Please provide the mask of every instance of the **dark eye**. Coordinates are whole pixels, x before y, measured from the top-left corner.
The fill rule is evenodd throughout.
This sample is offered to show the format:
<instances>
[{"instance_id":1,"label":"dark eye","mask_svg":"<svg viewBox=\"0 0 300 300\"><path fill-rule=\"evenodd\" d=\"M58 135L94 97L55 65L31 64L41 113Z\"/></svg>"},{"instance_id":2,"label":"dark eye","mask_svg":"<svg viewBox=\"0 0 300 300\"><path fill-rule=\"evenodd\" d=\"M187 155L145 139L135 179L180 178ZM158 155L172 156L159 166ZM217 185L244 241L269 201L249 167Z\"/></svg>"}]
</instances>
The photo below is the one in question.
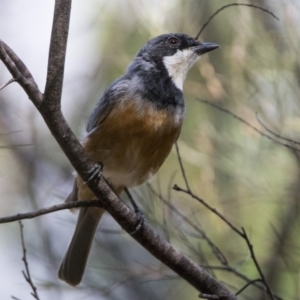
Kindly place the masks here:
<instances>
[{"instance_id":1,"label":"dark eye","mask_svg":"<svg viewBox=\"0 0 300 300\"><path fill-rule=\"evenodd\" d=\"M169 37L166 42L169 46L173 47L177 47L180 43L180 40L178 38L174 37Z\"/></svg>"}]
</instances>

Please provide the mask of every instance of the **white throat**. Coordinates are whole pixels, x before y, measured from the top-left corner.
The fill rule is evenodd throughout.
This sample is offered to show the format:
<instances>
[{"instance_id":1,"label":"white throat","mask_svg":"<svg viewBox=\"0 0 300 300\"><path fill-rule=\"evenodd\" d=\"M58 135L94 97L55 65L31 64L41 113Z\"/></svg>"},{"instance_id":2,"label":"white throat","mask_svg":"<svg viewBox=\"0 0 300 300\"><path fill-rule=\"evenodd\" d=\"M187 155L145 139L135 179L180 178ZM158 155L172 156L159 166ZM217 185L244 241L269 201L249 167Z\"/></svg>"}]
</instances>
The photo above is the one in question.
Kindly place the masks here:
<instances>
[{"instance_id":1,"label":"white throat","mask_svg":"<svg viewBox=\"0 0 300 300\"><path fill-rule=\"evenodd\" d=\"M163 58L163 62L169 74L177 88L181 90L183 89L183 83L189 70L197 60L200 57L191 49L186 49L182 50L177 50L177 52L172 56L166 56Z\"/></svg>"}]
</instances>

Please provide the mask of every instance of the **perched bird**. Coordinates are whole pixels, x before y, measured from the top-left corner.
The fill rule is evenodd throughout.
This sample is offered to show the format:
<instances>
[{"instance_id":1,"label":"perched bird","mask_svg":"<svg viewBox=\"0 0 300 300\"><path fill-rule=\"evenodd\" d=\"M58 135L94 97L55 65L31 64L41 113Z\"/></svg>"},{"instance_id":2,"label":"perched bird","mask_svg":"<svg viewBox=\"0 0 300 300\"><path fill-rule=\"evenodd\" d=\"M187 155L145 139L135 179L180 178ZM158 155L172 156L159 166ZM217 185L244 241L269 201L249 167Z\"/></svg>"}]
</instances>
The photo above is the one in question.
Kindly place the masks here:
<instances>
[{"instance_id":1,"label":"perched bird","mask_svg":"<svg viewBox=\"0 0 300 300\"><path fill-rule=\"evenodd\" d=\"M104 93L89 120L85 137L82 144L90 158L96 163L101 163L103 167L103 175L110 184L115 193L119 195L124 189L142 184L157 172L169 154L180 133L185 111L185 106L182 88L188 71L200 56L219 47L216 43L203 43L185 34L164 34L151 39L138 53L128 68L126 74L112 83ZM100 219L104 212L103 208L81 208L73 237L59 270L59 278L74 287L79 284L83 276L93 237ZM92 192L79 176L76 177L73 190L65 201L90 200L97 199Z\"/></svg>"}]
</instances>

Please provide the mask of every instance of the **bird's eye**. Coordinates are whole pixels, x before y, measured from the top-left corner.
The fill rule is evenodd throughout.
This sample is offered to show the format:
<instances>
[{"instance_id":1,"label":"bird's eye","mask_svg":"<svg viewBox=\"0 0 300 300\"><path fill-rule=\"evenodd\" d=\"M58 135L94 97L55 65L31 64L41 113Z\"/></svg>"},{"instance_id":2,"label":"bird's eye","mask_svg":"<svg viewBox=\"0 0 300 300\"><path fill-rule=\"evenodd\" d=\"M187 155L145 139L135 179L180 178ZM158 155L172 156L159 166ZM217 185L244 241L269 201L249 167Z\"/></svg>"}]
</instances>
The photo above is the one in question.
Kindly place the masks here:
<instances>
[{"instance_id":1,"label":"bird's eye","mask_svg":"<svg viewBox=\"0 0 300 300\"><path fill-rule=\"evenodd\" d=\"M169 37L166 42L169 46L173 47L177 47L180 43L180 40L178 38L174 37Z\"/></svg>"}]
</instances>

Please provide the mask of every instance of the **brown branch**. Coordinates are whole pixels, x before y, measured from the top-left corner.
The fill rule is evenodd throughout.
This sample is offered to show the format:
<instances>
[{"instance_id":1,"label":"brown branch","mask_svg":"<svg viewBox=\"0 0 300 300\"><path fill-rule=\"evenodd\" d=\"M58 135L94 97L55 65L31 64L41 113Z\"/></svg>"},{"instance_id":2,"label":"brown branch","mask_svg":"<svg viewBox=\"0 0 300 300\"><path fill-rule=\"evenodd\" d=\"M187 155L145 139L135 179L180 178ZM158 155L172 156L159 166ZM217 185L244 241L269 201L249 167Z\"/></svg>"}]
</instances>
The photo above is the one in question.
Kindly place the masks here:
<instances>
[{"instance_id":1,"label":"brown branch","mask_svg":"<svg viewBox=\"0 0 300 300\"><path fill-rule=\"evenodd\" d=\"M60 109L61 96L62 92L64 71L65 63L66 52L70 18L71 6L72 0L56 0L55 3L53 23L50 43L50 47L48 59L48 64L47 77L45 89L45 101L42 105L47 105L49 107Z\"/></svg>"},{"instance_id":2,"label":"brown branch","mask_svg":"<svg viewBox=\"0 0 300 300\"><path fill-rule=\"evenodd\" d=\"M111 190L103 178L99 180L96 178L89 180L89 172L92 168L94 164L87 156L84 150L69 127L64 118L60 109L60 103L64 72L65 54L70 16L71 0L56 0L55 5L53 26L50 46L48 70L44 100L27 68L13 52L10 54L2 50L6 48L4 43L0 43L0 59L4 60L9 57L8 62L4 62L7 67L13 76L23 88L34 103L41 114L53 135L77 172L87 184L99 200L104 198L102 205L121 226L125 231L129 233L134 231L140 218L122 202ZM132 236L153 255L180 276L201 292L213 295L217 295L223 300L233 300L237 298L201 267L179 252L152 230L148 225L144 224L141 229Z\"/></svg>"},{"instance_id":3,"label":"brown branch","mask_svg":"<svg viewBox=\"0 0 300 300\"><path fill-rule=\"evenodd\" d=\"M87 207L102 207L103 205L102 201L96 200L92 200L94 201L81 201L71 202L55 205L32 212L25 213L21 213L14 215L1 218L0 219L0 224L18 221L25 219L30 219L43 215L62 210L74 208Z\"/></svg>"},{"instance_id":4,"label":"brown branch","mask_svg":"<svg viewBox=\"0 0 300 300\"><path fill-rule=\"evenodd\" d=\"M196 39L198 39L201 34L207 26L212 20L212 19L222 11L230 7L237 6L244 6L260 10L271 15L271 16L277 20L279 20L279 18L270 11L266 9L256 5L251 4L237 3L230 3L232 4L225 5L220 8L213 13L203 25L198 33L195 38Z\"/></svg>"}]
</instances>

